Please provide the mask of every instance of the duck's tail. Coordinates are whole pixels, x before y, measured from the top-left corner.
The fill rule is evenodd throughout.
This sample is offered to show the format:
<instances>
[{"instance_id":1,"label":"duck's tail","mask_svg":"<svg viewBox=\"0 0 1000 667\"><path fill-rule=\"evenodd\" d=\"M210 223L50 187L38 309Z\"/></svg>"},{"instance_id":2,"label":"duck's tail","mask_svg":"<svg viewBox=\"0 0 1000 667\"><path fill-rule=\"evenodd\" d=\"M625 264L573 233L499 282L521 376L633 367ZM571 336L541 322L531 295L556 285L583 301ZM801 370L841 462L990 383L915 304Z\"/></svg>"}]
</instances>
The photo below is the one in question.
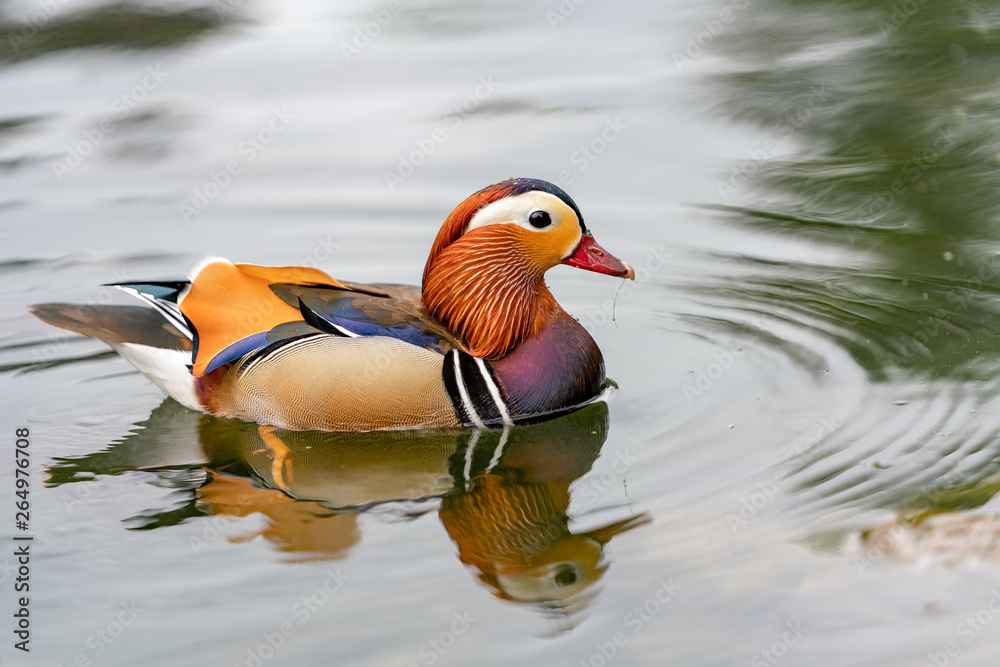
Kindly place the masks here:
<instances>
[{"instance_id":1,"label":"duck's tail","mask_svg":"<svg viewBox=\"0 0 1000 667\"><path fill-rule=\"evenodd\" d=\"M62 303L48 303L29 306L29 310L41 320L51 325L100 339L109 345L172 398L192 409L203 410L194 392L194 379L190 370L193 346L192 335L182 318L172 318L170 303L146 292L139 297L160 302L154 308L118 305L82 305ZM134 293L139 291L138 285L122 285L124 290Z\"/></svg>"},{"instance_id":2,"label":"duck's tail","mask_svg":"<svg viewBox=\"0 0 1000 667\"><path fill-rule=\"evenodd\" d=\"M188 351L189 357L193 346L191 338L165 319L160 313L147 307L116 305L83 305L63 303L44 303L29 306L29 310L37 317L48 324L102 340L110 344L131 343L170 350Z\"/></svg>"}]
</instances>

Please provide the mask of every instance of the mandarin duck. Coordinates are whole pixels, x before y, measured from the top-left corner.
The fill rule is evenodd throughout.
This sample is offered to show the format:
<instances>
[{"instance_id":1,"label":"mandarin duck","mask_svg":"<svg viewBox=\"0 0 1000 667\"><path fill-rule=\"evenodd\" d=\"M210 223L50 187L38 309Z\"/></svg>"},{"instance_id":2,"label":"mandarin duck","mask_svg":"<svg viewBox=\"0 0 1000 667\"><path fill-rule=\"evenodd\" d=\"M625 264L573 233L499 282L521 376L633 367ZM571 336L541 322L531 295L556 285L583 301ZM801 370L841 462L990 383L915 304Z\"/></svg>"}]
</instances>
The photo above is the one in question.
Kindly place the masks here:
<instances>
[{"instance_id":1,"label":"mandarin duck","mask_svg":"<svg viewBox=\"0 0 1000 667\"><path fill-rule=\"evenodd\" d=\"M102 339L181 405L212 414L294 430L365 431L400 428L497 427L549 418L581 407L598 397L606 382L603 357L589 332L558 305L542 279L546 271L560 264L634 280L634 269L602 248L587 229L577 204L559 187L545 181L518 178L488 186L466 199L446 218L428 255L421 287L392 284L358 284L340 281L312 267L266 267L210 258L194 268L189 281L122 283L114 285L144 300L144 306L80 306L56 303L32 305L31 311L46 323Z\"/></svg>"}]
</instances>

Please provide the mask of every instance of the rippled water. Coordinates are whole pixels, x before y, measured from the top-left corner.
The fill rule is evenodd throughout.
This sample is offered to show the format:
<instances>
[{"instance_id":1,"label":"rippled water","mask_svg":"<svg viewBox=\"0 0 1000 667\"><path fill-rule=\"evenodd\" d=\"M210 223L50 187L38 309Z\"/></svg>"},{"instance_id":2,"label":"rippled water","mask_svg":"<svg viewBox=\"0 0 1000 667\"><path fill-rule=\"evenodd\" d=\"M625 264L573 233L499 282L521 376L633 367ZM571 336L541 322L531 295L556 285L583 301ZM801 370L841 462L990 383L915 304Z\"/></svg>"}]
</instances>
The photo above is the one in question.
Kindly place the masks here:
<instances>
[{"instance_id":1,"label":"rippled water","mask_svg":"<svg viewBox=\"0 0 1000 667\"><path fill-rule=\"evenodd\" d=\"M989 3L747 0L718 3L323 3L220 0L216 5L0 2L0 341L6 462L0 469L6 536L14 535L14 428L31 428L32 651L24 655L4 629L0 660L10 664L443 665L994 665L1000 649L1000 386L998 382L1000 154L1000 11ZM511 432L366 435L274 433L193 413L172 402L99 342L47 328L24 309L37 301L109 301L108 281L178 278L206 254L265 264L310 264L348 280L416 282L437 226L456 203L485 185L517 174L560 182L576 200L601 244L639 268L634 285L559 267L548 278L556 297L594 333L618 388L603 402L563 419ZM11 555L0 558L4 616L15 611Z\"/></svg>"}]
</instances>

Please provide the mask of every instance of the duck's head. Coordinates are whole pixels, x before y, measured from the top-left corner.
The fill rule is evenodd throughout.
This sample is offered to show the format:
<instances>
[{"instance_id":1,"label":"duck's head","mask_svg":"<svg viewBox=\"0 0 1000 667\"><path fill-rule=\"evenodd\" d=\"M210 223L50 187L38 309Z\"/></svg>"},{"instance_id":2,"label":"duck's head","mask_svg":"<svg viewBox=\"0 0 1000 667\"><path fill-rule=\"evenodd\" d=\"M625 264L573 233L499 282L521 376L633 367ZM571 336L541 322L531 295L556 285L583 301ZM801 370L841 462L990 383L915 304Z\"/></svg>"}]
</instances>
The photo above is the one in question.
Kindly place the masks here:
<instances>
[{"instance_id":1,"label":"duck's head","mask_svg":"<svg viewBox=\"0 0 1000 667\"><path fill-rule=\"evenodd\" d=\"M462 338L472 353L485 358L497 358L507 353L543 325L548 311L559 307L544 286L543 274L559 264L634 280L634 270L600 246L587 228L577 205L560 187L542 180L518 178L494 184L475 193L455 208L441 227L430 253L424 270L422 295L425 308Z\"/></svg>"}]
</instances>

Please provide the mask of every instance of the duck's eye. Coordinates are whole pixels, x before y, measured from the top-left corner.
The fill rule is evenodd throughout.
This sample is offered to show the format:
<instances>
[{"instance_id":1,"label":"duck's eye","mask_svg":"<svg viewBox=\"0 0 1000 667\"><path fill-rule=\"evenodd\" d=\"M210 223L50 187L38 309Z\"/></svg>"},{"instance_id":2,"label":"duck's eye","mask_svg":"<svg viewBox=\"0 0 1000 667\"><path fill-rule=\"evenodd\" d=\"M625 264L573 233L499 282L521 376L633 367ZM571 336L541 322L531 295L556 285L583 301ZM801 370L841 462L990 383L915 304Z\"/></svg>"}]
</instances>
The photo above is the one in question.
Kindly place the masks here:
<instances>
[{"instance_id":1,"label":"duck's eye","mask_svg":"<svg viewBox=\"0 0 1000 667\"><path fill-rule=\"evenodd\" d=\"M554 580L556 584L562 587L568 586L574 584L577 580L577 575L574 568L570 566L567 566L560 569L555 575Z\"/></svg>"},{"instance_id":2,"label":"duck's eye","mask_svg":"<svg viewBox=\"0 0 1000 667\"><path fill-rule=\"evenodd\" d=\"M531 213L528 220L533 227L541 229L551 225L551 220L550 216L546 211L538 210Z\"/></svg>"}]
</instances>

